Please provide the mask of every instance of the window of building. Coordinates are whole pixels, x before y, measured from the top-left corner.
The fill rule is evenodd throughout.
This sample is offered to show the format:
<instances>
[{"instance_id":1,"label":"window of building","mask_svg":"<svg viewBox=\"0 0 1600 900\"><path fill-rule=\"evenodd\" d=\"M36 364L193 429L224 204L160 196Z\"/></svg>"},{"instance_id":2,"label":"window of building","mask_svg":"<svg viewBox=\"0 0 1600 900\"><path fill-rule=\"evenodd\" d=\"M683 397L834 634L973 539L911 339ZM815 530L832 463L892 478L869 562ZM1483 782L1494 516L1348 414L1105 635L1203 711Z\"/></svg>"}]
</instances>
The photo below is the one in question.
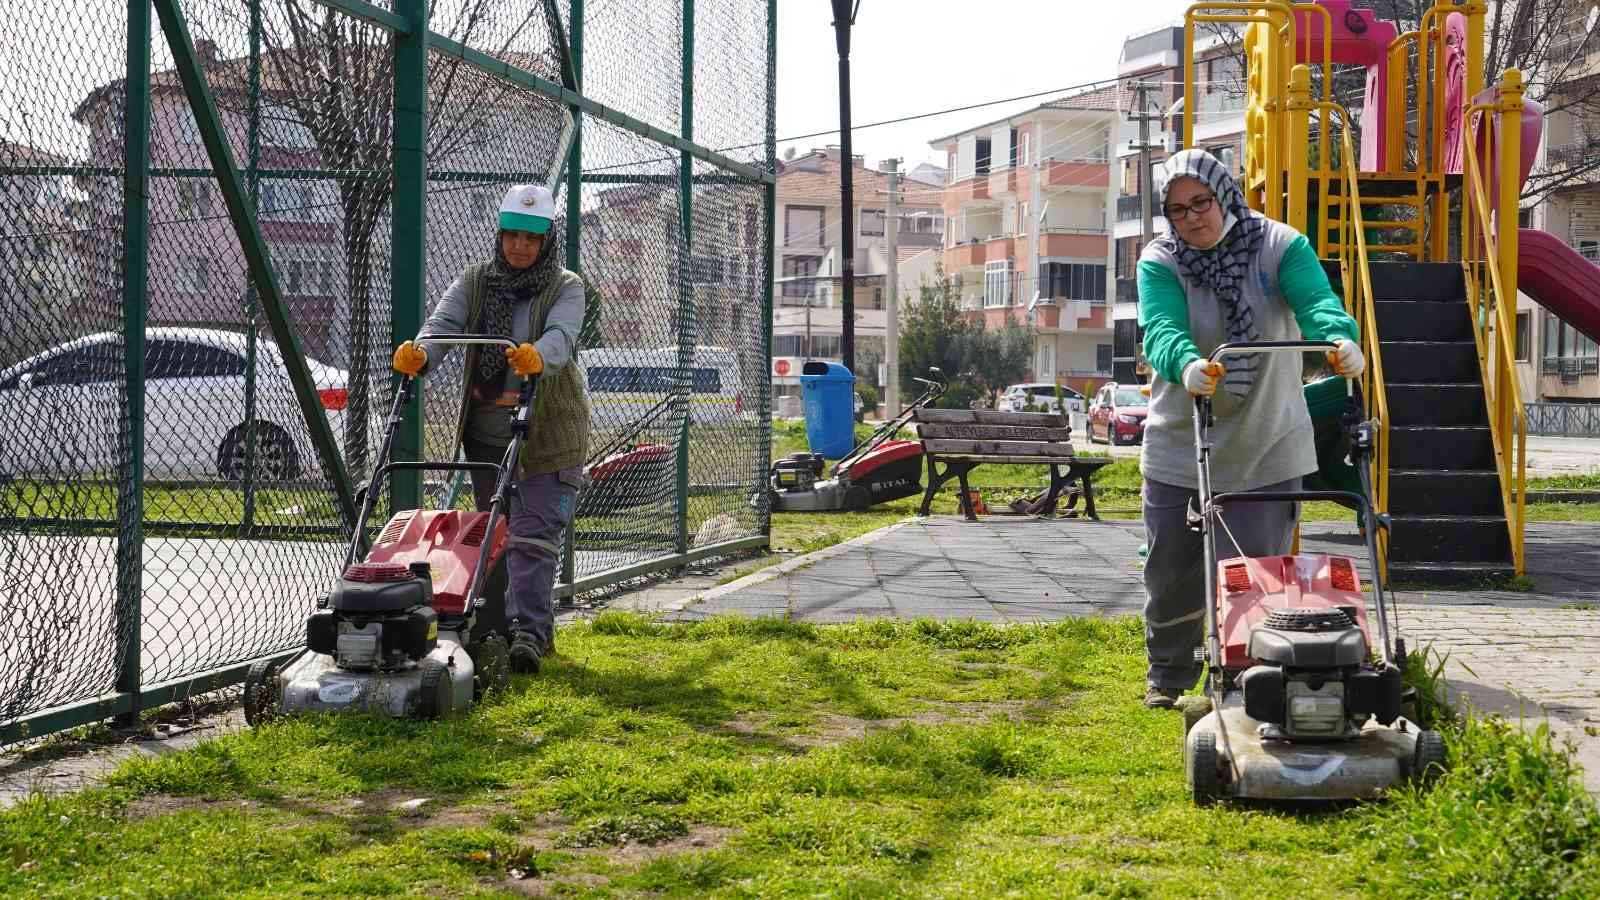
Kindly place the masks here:
<instances>
[{"instance_id":1,"label":"window of building","mask_svg":"<svg viewBox=\"0 0 1600 900\"><path fill-rule=\"evenodd\" d=\"M275 252L274 261L277 265L281 288L286 296L331 296L334 292L334 262L330 248L300 246L283 248Z\"/></svg>"},{"instance_id":2,"label":"window of building","mask_svg":"<svg viewBox=\"0 0 1600 900\"><path fill-rule=\"evenodd\" d=\"M974 171L976 175L988 175L991 170L991 139L987 138L976 138L975 166Z\"/></svg>"},{"instance_id":3,"label":"window of building","mask_svg":"<svg viewBox=\"0 0 1600 900\"><path fill-rule=\"evenodd\" d=\"M773 335L773 357L799 357L803 355L803 335Z\"/></svg>"},{"instance_id":4,"label":"window of building","mask_svg":"<svg viewBox=\"0 0 1600 900\"><path fill-rule=\"evenodd\" d=\"M885 215L883 210L875 209L862 209L861 214L860 234L865 235L885 235Z\"/></svg>"},{"instance_id":5,"label":"window of building","mask_svg":"<svg viewBox=\"0 0 1600 900\"><path fill-rule=\"evenodd\" d=\"M1531 347L1531 337L1530 333L1531 321L1531 313L1526 311L1516 313L1516 337L1515 348L1516 352L1515 359L1520 362L1530 361Z\"/></svg>"},{"instance_id":6,"label":"window of building","mask_svg":"<svg viewBox=\"0 0 1600 900\"><path fill-rule=\"evenodd\" d=\"M1541 371L1543 375L1560 376L1564 381L1575 380L1580 376L1600 373L1600 357L1596 357L1596 343L1551 313L1546 311L1543 318L1544 350Z\"/></svg>"},{"instance_id":7,"label":"window of building","mask_svg":"<svg viewBox=\"0 0 1600 900\"><path fill-rule=\"evenodd\" d=\"M825 220L823 207L789 206L785 208L785 245L825 246L824 228Z\"/></svg>"},{"instance_id":8,"label":"window of building","mask_svg":"<svg viewBox=\"0 0 1600 900\"><path fill-rule=\"evenodd\" d=\"M196 117L192 109L184 108L179 119L179 139L181 143L188 145L198 145L202 142Z\"/></svg>"},{"instance_id":9,"label":"window of building","mask_svg":"<svg viewBox=\"0 0 1600 900\"><path fill-rule=\"evenodd\" d=\"M984 305L987 309L1010 306L1011 301L1011 260L986 261L985 266Z\"/></svg>"},{"instance_id":10,"label":"window of building","mask_svg":"<svg viewBox=\"0 0 1600 900\"><path fill-rule=\"evenodd\" d=\"M1096 371L1102 375L1110 373L1112 368L1114 356L1112 344L1097 344L1096 349Z\"/></svg>"},{"instance_id":11,"label":"window of building","mask_svg":"<svg viewBox=\"0 0 1600 900\"><path fill-rule=\"evenodd\" d=\"M212 211L212 190L209 180L187 178L179 180L177 188L178 196L178 214L183 217L208 216Z\"/></svg>"},{"instance_id":12,"label":"window of building","mask_svg":"<svg viewBox=\"0 0 1600 900\"><path fill-rule=\"evenodd\" d=\"M1592 262L1600 262L1600 242L1590 240L1578 241L1578 249L1581 255Z\"/></svg>"},{"instance_id":13,"label":"window of building","mask_svg":"<svg viewBox=\"0 0 1600 900\"><path fill-rule=\"evenodd\" d=\"M1041 279L1040 292L1042 297L1102 302L1106 300L1106 268L1105 264L1046 262L1041 265Z\"/></svg>"},{"instance_id":14,"label":"window of building","mask_svg":"<svg viewBox=\"0 0 1600 900\"><path fill-rule=\"evenodd\" d=\"M176 283L178 290L189 293L201 293L210 289L210 259L204 256L186 256L181 260L177 269Z\"/></svg>"},{"instance_id":15,"label":"window of building","mask_svg":"<svg viewBox=\"0 0 1600 900\"><path fill-rule=\"evenodd\" d=\"M1010 166L1016 169L1023 160L1019 140L1019 129L1013 126L1010 130Z\"/></svg>"},{"instance_id":16,"label":"window of building","mask_svg":"<svg viewBox=\"0 0 1600 900\"><path fill-rule=\"evenodd\" d=\"M810 339L810 346L805 356L809 358L839 358L841 354L841 335L825 335L813 334Z\"/></svg>"},{"instance_id":17,"label":"window of building","mask_svg":"<svg viewBox=\"0 0 1600 900\"><path fill-rule=\"evenodd\" d=\"M263 146L292 149L310 149L315 147L315 141L311 131L291 108L283 105L268 105L261 110L261 129Z\"/></svg>"},{"instance_id":18,"label":"window of building","mask_svg":"<svg viewBox=\"0 0 1600 900\"><path fill-rule=\"evenodd\" d=\"M315 221L319 210L315 188L309 184L279 181L262 183L260 189L260 214L264 220L287 221Z\"/></svg>"},{"instance_id":19,"label":"window of building","mask_svg":"<svg viewBox=\"0 0 1600 900\"><path fill-rule=\"evenodd\" d=\"M811 297L815 292L815 277L820 267L821 257L813 256L790 256L784 258L782 265L783 288L782 295L786 297Z\"/></svg>"}]
</instances>

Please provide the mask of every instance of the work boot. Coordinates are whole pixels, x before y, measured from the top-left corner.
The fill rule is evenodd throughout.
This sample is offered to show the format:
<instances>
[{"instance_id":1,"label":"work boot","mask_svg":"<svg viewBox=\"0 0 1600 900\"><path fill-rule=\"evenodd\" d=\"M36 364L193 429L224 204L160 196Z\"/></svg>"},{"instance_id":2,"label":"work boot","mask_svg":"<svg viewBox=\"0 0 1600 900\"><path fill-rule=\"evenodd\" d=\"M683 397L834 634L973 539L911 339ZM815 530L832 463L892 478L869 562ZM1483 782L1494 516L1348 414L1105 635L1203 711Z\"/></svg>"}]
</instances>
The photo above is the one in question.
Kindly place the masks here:
<instances>
[{"instance_id":1,"label":"work boot","mask_svg":"<svg viewBox=\"0 0 1600 900\"><path fill-rule=\"evenodd\" d=\"M1152 709L1170 709L1175 707L1178 699L1183 692L1177 689L1164 689L1150 684L1144 699L1144 707Z\"/></svg>"},{"instance_id":2,"label":"work boot","mask_svg":"<svg viewBox=\"0 0 1600 900\"><path fill-rule=\"evenodd\" d=\"M533 635L527 632L515 632L510 650L511 667L514 672L526 674L537 674L540 669L541 660L544 655L542 643Z\"/></svg>"}]
</instances>

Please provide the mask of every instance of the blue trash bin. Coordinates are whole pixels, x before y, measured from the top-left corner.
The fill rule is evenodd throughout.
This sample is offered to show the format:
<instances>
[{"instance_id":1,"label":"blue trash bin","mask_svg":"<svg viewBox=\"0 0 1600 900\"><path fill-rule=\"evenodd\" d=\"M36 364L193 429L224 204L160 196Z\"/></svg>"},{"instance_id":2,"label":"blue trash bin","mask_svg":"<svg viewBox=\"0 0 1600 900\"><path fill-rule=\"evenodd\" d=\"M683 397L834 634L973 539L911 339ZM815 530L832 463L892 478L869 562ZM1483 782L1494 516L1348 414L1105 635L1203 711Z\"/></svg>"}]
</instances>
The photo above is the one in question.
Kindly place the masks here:
<instances>
[{"instance_id":1,"label":"blue trash bin","mask_svg":"<svg viewBox=\"0 0 1600 900\"><path fill-rule=\"evenodd\" d=\"M854 418L853 389L855 378L849 370L839 363L811 361L804 364L800 378L807 439L811 451L830 459L841 459L854 446Z\"/></svg>"}]
</instances>

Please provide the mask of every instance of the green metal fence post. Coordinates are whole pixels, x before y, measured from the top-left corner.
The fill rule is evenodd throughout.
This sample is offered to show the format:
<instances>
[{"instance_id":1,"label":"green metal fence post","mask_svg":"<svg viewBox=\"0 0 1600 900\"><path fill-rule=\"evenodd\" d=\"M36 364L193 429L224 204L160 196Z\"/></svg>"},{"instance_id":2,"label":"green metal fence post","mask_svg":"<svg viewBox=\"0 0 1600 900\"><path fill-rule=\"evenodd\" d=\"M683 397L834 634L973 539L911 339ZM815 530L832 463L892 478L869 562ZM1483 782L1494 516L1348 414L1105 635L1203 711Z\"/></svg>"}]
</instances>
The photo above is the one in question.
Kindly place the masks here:
<instances>
[{"instance_id":1,"label":"green metal fence post","mask_svg":"<svg viewBox=\"0 0 1600 900\"><path fill-rule=\"evenodd\" d=\"M353 527L356 516L353 490L325 412L318 397L258 221L249 201L216 105L177 0L154 0L155 7L188 101L248 267L249 277L255 282L299 406L347 527Z\"/></svg>"},{"instance_id":2,"label":"green metal fence post","mask_svg":"<svg viewBox=\"0 0 1600 900\"><path fill-rule=\"evenodd\" d=\"M150 61L151 25L150 0L129 0L126 54L126 94L124 115L123 256L122 317L127 426L120 435L119 448L117 575L118 653L117 691L133 701L119 721L136 719L141 685L144 437L145 423L145 332L147 315L148 233L149 219Z\"/></svg>"},{"instance_id":3,"label":"green metal fence post","mask_svg":"<svg viewBox=\"0 0 1600 900\"><path fill-rule=\"evenodd\" d=\"M763 185L764 218L762 243L763 263L762 303L763 351L764 361L759 409L761 434L760 473L766 474L771 468L772 440L772 355L773 333L776 182L774 178ZM777 0L767 0L767 35L765 137L765 155L768 171L775 176L777 164L776 137L776 72ZM761 506L761 533L771 538L771 508L764 502Z\"/></svg>"},{"instance_id":4,"label":"green metal fence post","mask_svg":"<svg viewBox=\"0 0 1600 900\"><path fill-rule=\"evenodd\" d=\"M572 141L569 151L566 175L566 221L567 225L566 266L569 270L582 273L581 249L582 167L582 116L580 107L573 105L569 107L572 117ZM584 0L570 0L569 53L573 78L578 92L582 93L584 22ZM575 538L576 514L568 522L563 539L561 582L570 588L575 583Z\"/></svg>"},{"instance_id":5,"label":"green metal fence post","mask_svg":"<svg viewBox=\"0 0 1600 900\"><path fill-rule=\"evenodd\" d=\"M693 252L692 203L693 157L686 151L681 151L679 174L680 245L682 249L678 264L679 296L678 332L679 344L678 370L675 386L682 417L678 443L675 497L676 502L677 554L686 554L689 549L688 513L691 398L694 352L696 339L692 279ZM693 142L694 106L693 92L695 9L694 0L683 0L681 50L681 109L680 132L684 142Z\"/></svg>"},{"instance_id":6,"label":"green metal fence post","mask_svg":"<svg viewBox=\"0 0 1600 900\"><path fill-rule=\"evenodd\" d=\"M246 431L243 470L243 509L241 519L241 530L248 535L254 528L256 493L255 465L257 446L256 412L257 406L257 300L255 288L253 282L246 284L245 315L247 327L246 340L245 393L244 399ZM260 131L261 55L262 18L260 0L250 0L250 13L246 184L252 209L259 211L259 195L261 139Z\"/></svg>"},{"instance_id":7,"label":"green metal fence post","mask_svg":"<svg viewBox=\"0 0 1600 900\"><path fill-rule=\"evenodd\" d=\"M395 36L394 120L393 125L394 192L392 201L391 340L396 343L414 336L422 326L425 301L427 149L427 75L429 38L426 0L396 0L393 11L409 23L410 33ZM410 404L404 411L404 420L396 435L391 457L396 461L419 460L423 444L421 383ZM392 474L390 484L392 510L411 509L421 507L421 472L413 471Z\"/></svg>"}]
</instances>

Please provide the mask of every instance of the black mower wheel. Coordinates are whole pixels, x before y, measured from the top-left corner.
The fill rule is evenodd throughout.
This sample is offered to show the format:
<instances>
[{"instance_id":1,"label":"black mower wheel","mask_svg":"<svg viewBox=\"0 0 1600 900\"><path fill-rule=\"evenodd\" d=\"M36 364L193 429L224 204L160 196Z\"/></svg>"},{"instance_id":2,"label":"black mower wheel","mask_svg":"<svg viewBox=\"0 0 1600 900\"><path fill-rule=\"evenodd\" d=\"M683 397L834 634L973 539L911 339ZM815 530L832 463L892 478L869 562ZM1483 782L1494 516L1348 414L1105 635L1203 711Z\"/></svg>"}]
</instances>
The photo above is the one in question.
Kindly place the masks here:
<instances>
[{"instance_id":1,"label":"black mower wheel","mask_svg":"<svg viewBox=\"0 0 1600 900\"><path fill-rule=\"evenodd\" d=\"M256 727L276 717L281 707L281 697L276 684L276 665L270 661L263 660L255 663L248 670L244 680L242 702L246 721L249 726Z\"/></svg>"},{"instance_id":2,"label":"black mower wheel","mask_svg":"<svg viewBox=\"0 0 1600 900\"><path fill-rule=\"evenodd\" d=\"M1418 734L1414 750L1411 775L1412 779L1424 785L1431 785L1447 768L1447 760L1444 742L1441 733L1431 730L1422 730Z\"/></svg>"},{"instance_id":3,"label":"black mower wheel","mask_svg":"<svg viewBox=\"0 0 1600 900\"><path fill-rule=\"evenodd\" d=\"M509 649L505 639L498 635L490 635L468 649L474 664L474 700L481 700L487 693L503 691L509 686L511 673Z\"/></svg>"},{"instance_id":4,"label":"black mower wheel","mask_svg":"<svg viewBox=\"0 0 1600 900\"><path fill-rule=\"evenodd\" d=\"M425 659L419 665L421 672L421 682L417 703L416 714L418 718L428 720L441 718L451 713L451 686L448 667L433 659Z\"/></svg>"},{"instance_id":5,"label":"black mower wheel","mask_svg":"<svg viewBox=\"0 0 1600 900\"><path fill-rule=\"evenodd\" d=\"M865 485L852 485L845 493L843 500L843 506L846 511L861 512L868 510L872 504L872 493Z\"/></svg>"},{"instance_id":6,"label":"black mower wheel","mask_svg":"<svg viewBox=\"0 0 1600 900\"><path fill-rule=\"evenodd\" d=\"M1196 736L1188 777L1194 803L1198 806L1209 806L1224 796L1223 784L1221 776L1215 734L1206 732Z\"/></svg>"}]
</instances>

